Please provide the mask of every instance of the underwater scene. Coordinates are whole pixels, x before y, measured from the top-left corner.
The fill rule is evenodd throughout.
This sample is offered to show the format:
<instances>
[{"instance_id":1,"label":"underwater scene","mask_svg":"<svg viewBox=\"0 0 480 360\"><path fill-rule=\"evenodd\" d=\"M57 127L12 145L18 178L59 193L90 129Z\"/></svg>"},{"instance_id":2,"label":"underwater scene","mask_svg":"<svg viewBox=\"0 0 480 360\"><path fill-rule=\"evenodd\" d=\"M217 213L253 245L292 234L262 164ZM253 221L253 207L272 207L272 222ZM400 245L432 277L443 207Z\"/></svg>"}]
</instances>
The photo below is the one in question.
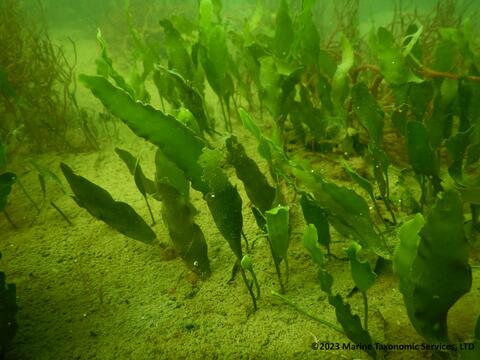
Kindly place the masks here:
<instances>
[{"instance_id":1,"label":"underwater scene","mask_svg":"<svg viewBox=\"0 0 480 360\"><path fill-rule=\"evenodd\" d=\"M480 0L28 0L0 0L0 359L142 359L480 359Z\"/></svg>"}]
</instances>

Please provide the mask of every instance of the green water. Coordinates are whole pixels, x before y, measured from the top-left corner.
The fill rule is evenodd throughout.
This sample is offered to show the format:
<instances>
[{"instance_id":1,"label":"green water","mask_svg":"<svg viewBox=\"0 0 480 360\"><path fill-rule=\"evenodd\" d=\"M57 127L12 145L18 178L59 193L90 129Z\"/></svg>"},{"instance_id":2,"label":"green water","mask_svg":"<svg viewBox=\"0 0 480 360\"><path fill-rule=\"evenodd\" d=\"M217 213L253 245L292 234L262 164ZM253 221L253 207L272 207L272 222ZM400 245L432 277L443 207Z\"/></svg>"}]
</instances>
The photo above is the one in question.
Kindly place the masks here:
<instances>
[{"instance_id":1,"label":"green water","mask_svg":"<svg viewBox=\"0 0 480 360\"><path fill-rule=\"evenodd\" d=\"M93 0L72 1L68 0L43 0L42 5L45 10L48 23L52 27L78 26L97 27L104 21L124 7L124 2L120 0L97 1ZM415 10L425 14L434 10L437 4L435 0L408 1L388 0L384 1L378 0L359 0L358 5L358 14L359 22L367 25L383 26L389 24L393 12L400 7L408 12ZM132 8L149 12L153 8L172 10L164 15L180 15L194 18L198 5L196 0L184 0L180 1L158 0L151 1L134 0L130 1ZM230 0L223 1L224 17L233 17L240 20L250 17L255 9L256 0ZM316 1L314 16L326 22L332 23L331 16L335 0ZM468 4L467 16L474 13L480 9L480 3L476 1L464 1L463 4ZM268 10L274 13L278 4L275 0L264 1ZM34 0L24 1L31 10L37 8L38 3ZM293 9L301 7L301 1L289 1L290 5Z\"/></svg>"}]
</instances>

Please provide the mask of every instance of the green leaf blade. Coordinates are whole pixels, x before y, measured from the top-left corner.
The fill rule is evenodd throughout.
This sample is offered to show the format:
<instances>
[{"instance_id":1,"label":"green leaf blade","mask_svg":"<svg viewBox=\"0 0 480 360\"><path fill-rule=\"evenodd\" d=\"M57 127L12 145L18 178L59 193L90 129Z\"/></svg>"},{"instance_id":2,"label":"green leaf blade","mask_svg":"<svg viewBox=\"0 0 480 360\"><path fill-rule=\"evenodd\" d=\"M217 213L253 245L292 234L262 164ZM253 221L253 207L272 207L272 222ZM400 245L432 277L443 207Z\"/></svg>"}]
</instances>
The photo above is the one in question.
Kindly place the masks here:
<instances>
[{"instance_id":1,"label":"green leaf blade","mask_svg":"<svg viewBox=\"0 0 480 360\"><path fill-rule=\"evenodd\" d=\"M308 224L304 232L303 241L303 245L307 250L315 263L320 267L324 266L325 260L324 255L318 245L318 239L317 230L314 224Z\"/></svg>"},{"instance_id":2,"label":"green leaf blade","mask_svg":"<svg viewBox=\"0 0 480 360\"><path fill-rule=\"evenodd\" d=\"M448 311L459 298L470 290L472 282L472 274L468 259L469 247L464 231L463 207L457 191L450 190L441 194L437 202L428 216L425 225L420 233L421 239L418 248L418 254L412 265L412 272L414 276L413 301L414 313L418 323L418 330L428 341L443 341L448 339L447 330L447 317Z\"/></svg>"},{"instance_id":3,"label":"green leaf blade","mask_svg":"<svg viewBox=\"0 0 480 360\"><path fill-rule=\"evenodd\" d=\"M344 302L341 296L337 294L337 295L329 295L329 303L336 308L335 309L336 318L342 326L347 336L353 343L361 345L370 345L370 347L365 350L374 360L377 356L375 348L373 345L373 341L369 333L362 326L360 316L352 314L351 308L349 304Z\"/></svg>"},{"instance_id":4,"label":"green leaf blade","mask_svg":"<svg viewBox=\"0 0 480 360\"><path fill-rule=\"evenodd\" d=\"M307 224L314 226L317 233L317 238L320 244L324 245L328 248L330 244L331 240L329 225L328 220L328 214L327 210L319 205L316 201L306 194L302 194L300 201L300 203L304 217Z\"/></svg>"},{"instance_id":5,"label":"green leaf blade","mask_svg":"<svg viewBox=\"0 0 480 360\"><path fill-rule=\"evenodd\" d=\"M370 138L374 144L379 145L382 139L384 122L383 123L384 114L377 103L375 99L364 82L358 82L352 89L352 96L353 108L356 115L360 122L368 131Z\"/></svg>"},{"instance_id":6,"label":"green leaf blade","mask_svg":"<svg viewBox=\"0 0 480 360\"><path fill-rule=\"evenodd\" d=\"M383 27L380 27L375 35L375 33L370 36L370 47L376 54L380 67L381 72L387 82L393 85L397 85L404 84L408 82L421 82L422 80L415 76L407 66L401 50L395 43L392 33Z\"/></svg>"},{"instance_id":7,"label":"green leaf blade","mask_svg":"<svg viewBox=\"0 0 480 360\"><path fill-rule=\"evenodd\" d=\"M421 123L417 121L411 121L407 123L407 150L412 168L418 175L431 176L437 177L438 173L438 160L436 155L430 144L428 132L425 126Z\"/></svg>"},{"instance_id":8,"label":"green leaf blade","mask_svg":"<svg viewBox=\"0 0 480 360\"><path fill-rule=\"evenodd\" d=\"M415 328L417 327L415 317L413 303L413 289L414 285L413 280L412 266L417 254L418 244L420 240L419 232L424 225L425 221L421 213L417 213L414 218L406 222L399 228L398 235L399 241L395 249L393 261L393 268L394 272L399 278L399 288L401 293L402 293L407 312Z\"/></svg>"},{"instance_id":9,"label":"green leaf blade","mask_svg":"<svg viewBox=\"0 0 480 360\"><path fill-rule=\"evenodd\" d=\"M208 193L208 187L202 179L202 169L197 162L205 143L189 129L173 117L151 107L135 101L126 93L112 85L104 77L80 75L80 79L104 105L111 113L119 118L125 123L139 136L144 138L160 148L165 154L181 168L192 182L192 186L203 193Z\"/></svg>"},{"instance_id":10,"label":"green leaf blade","mask_svg":"<svg viewBox=\"0 0 480 360\"><path fill-rule=\"evenodd\" d=\"M350 260L351 274L357 288L361 291L366 292L373 284L377 276L372 270L370 264L366 261L360 261L358 258L358 254L362 248L359 244L354 241L349 247L346 252Z\"/></svg>"},{"instance_id":11,"label":"green leaf blade","mask_svg":"<svg viewBox=\"0 0 480 360\"><path fill-rule=\"evenodd\" d=\"M270 241L274 258L277 263L278 264L287 258L287 253L289 245L289 206L278 206L266 212L267 228L268 234Z\"/></svg>"},{"instance_id":12,"label":"green leaf blade","mask_svg":"<svg viewBox=\"0 0 480 360\"><path fill-rule=\"evenodd\" d=\"M204 235L200 228L194 221L195 210L186 196L181 193L173 186L167 182L161 182L166 178L161 178L158 184L158 188L162 198L162 218L167 227L171 239L176 249L189 268L200 275L205 276L210 273L210 262L208 256L208 250Z\"/></svg>"},{"instance_id":13,"label":"green leaf blade","mask_svg":"<svg viewBox=\"0 0 480 360\"><path fill-rule=\"evenodd\" d=\"M332 99L337 106L342 106L348 94L349 80L348 73L352 67L354 63L354 53L353 48L351 44L347 38L342 34L342 62L338 65L332 80L332 87L331 91Z\"/></svg>"},{"instance_id":14,"label":"green leaf blade","mask_svg":"<svg viewBox=\"0 0 480 360\"><path fill-rule=\"evenodd\" d=\"M137 213L126 203L115 201L107 191L81 176L75 174L72 169L65 164L61 162L61 169L71 188L75 195L74 199L80 207L84 208L93 216L109 225L122 234L131 238L148 244L152 242L156 237L155 233Z\"/></svg>"},{"instance_id":15,"label":"green leaf blade","mask_svg":"<svg viewBox=\"0 0 480 360\"><path fill-rule=\"evenodd\" d=\"M157 190L154 182L146 177L143 172L143 171L138 163L138 159L126 150L116 147L114 150L127 167L130 173L134 178L137 187L144 197L148 194L153 195L157 194Z\"/></svg>"},{"instance_id":16,"label":"green leaf blade","mask_svg":"<svg viewBox=\"0 0 480 360\"><path fill-rule=\"evenodd\" d=\"M228 152L228 158L230 162L234 167L238 178L243 182L246 191L249 198L256 207L262 212L264 212L271 208L272 205L275 198L275 189L271 186L269 184L264 174L260 170L256 162L247 155L244 148L234 135L226 139L226 145Z\"/></svg>"},{"instance_id":17,"label":"green leaf blade","mask_svg":"<svg viewBox=\"0 0 480 360\"><path fill-rule=\"evenodd\" d=\"M242 205L242 200L236 188L229 182L228 178L221 169L222 153L218 150L213 150L205 149L199 161L203 169L203 179L208 184L209 192L204 196L217 228L228 243L231 249L240 262L243 257L241 242L241 236L243 224Z\"/></svg>"},{"instance_id":18,"label":"green leaf blade","mask_svg":"<svg viewBox=\"0 0 480 360\"><path fill-rule=\"evenodd\" d=\"M278 11L276 15L275 25L274 46L274 51L276 55L280 58L285 58L290 54L291 45L294 41L295 35L291 18L289 12L288 6L286 0L281 0L280 6Z\"/></svg>"}]
</instances>

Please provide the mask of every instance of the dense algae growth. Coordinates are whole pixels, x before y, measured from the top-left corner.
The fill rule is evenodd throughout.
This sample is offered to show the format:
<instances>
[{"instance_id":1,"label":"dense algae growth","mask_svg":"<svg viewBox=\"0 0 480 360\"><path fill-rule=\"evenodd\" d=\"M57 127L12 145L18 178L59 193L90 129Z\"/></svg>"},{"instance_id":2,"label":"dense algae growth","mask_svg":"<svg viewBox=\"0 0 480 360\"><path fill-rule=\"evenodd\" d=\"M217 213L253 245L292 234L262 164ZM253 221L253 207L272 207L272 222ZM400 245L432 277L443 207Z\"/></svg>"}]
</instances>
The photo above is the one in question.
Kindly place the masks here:
<instances>
[{"instance_id":1,"label":"dense algae growth","mask_svg":"<svg viewBox=\"0 0 480 360\"><path fill-rule=\"evenodd\" d=\"M0 356L7 359L64 359L303 358L480 359L479 257L480 207L480 4L476 1L423 1L413 6L409 1L236 0L146 1L0 1L0 280Z\"/></svg>"}]
</instances>

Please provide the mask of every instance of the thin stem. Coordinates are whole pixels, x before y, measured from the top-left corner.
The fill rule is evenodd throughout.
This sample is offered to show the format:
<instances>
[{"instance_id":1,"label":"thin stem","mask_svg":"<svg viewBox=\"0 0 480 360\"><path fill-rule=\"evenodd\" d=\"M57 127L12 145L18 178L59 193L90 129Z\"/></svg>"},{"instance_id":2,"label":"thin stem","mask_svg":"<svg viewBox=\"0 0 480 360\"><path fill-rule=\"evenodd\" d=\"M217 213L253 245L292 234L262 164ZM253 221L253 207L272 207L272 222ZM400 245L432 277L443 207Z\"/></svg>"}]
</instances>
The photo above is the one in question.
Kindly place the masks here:
<instances>
[{"instance_id":1,"label":"thin stem","mask_svg":"<svg viewBox=\"0 0 480 360\"><path fill-rule=\"evenodd\" d=\"M231 120L231 116L230 105L229 103L230 102L226 103L226 110L228 122L231 134L233 131L233 129Z\"/></svg>"},{"instance_id":2,"label":"thin stem","mask_svg":"<svg viewBox=\"0 0 480 360\"><path fill-rule=\"evenodd\" d=\"M424 76L434 78L438 77L447 78L451 79L456 80L460 79L462 77L460 75L444 72L437 71L426 67L422 65L422 72ZM477 82L480 82L480 76L466 75L465 79Z\"/></svg>"},{"instance_id":3,"label":"thin stem","mask_svg":"<svg viewBox=\"0 0 480 360\"><path fill-rule=\"evenodd\" d=\"M230 132L231 132L231 127L229 125L228 119L226 113L223 99L221 98L223 97L219 97L222 113L224 119L225 125L225 131Z\"/></svg>"},{"instance_id":4,"label":"thin stem","mask_svg":"<svg viewBox=\"0 0 480 360\"><path fill-rule=\"evenodd\" d=\"M146 200L147 207L151 217L152 221L152 226L155 225L156 222L155 221L150 205L148 201L147 196L144 196L145 202Z\"/></svg>"},{"instance_id":5,"label":"thin stem","mask_svg":"<svg viewBox=\"0 0 480 360\"><path fill-rule=\"evenodd\" d=\"M374 196L371 196L371 199L374 205L375 210L381 221L384 222L383 217L381 213L381 211Z\"/></svg>"},{"instance_id":6,"label":"thin stem","mask_svg":"<svg viewBox=\"0 0 480 360\"><path fill-rule=\"evenodd\" d=\"M413 60L421 69L422 75L426 77L433 78L446 78L450 79L457 80L463 77L468 80L474 81L476 82L480 82L480 76L471 75L463 76L457 74L439 71L434 70L427 67L420 62L416 57L411 54L409 55ZM367 70L376 73L381 73L380 69L376 66L367 64L366 65L362 65L356 68L352 72L352 78L354 83L355 83L359 73Z\"/></svg>"},{"instance_id":7,"label":"thin stem","mask_svg":"<svg viewBox=\"0 0 480 360\"><path fill-rule=\"evenodd\" d=\"M253 305L254 307L254 311L257 311L258 308L257 307L256 299L251 287L248 282L244 269L240 266L240 270L242 275L242 277L247 288L252 299Z\"/></svg>"},{"instance_id":8,"label":"thin stem","mask_svg":"<svg viewBox=\"0 0 480 360\"><path fill-rule=\"evenodd\" d=\"M30 201L37 211L37 214L40 213L40 209L36 203L30 196L22 184L19 177L18 179L17 177L17 183L20 187L23 192L29 201Z\"/></svg>"},{"instance_id":9,"label":"thin stem","mask_svg":"<svg viewBox=\"0 0 480 360\"><path fill-rule=\"evenodd\" d=\"M423 210L423 206L426 205L426 193L425 195L426 189L426 185L425 176L421 175L420 176L420 181L419 179L421 190L421 195L420 204L422 212Z\"/></svg>"},{"instance_id":10,"label":"thin stem","mask_svg":"<svg viewBox=\"0 0 480 360\"><path fill-rule=\"evenodd\" d=\"M381 74L381 71L379 67L372 65L367 64L359 66L357 68L353 69L351 73L351 77L353 82L356 83L358 76L361 72L368 71L369 71L373 72L377 74Z\"/></svg>"},{"instance_id":11,"label":"thin stem","mask_svg":"<svg viewBox=\"0 0 480 360\"><path fill-rule=\"evenodd\" d=\"M18 228L13 222L8 214L6 210L3 210L3 212L5 216L5 217L10 224L14 229L18 229Z\"/></svg>"},{"instance_id":12,"label":"thin stem","mask_svg":"<svg viewBox=\"0 0 480 360\"><path fill-rule=\"evenodd\" d=\"M380 85L384 78L382 75L377 75L373 83L370 88L370 90L374 96L375 97L377 97L378 93L378 89Z\"/></svg>"},{"instance_id":13,"label":"thin stem","mask_svg":"<svg viewBox=\"0 0 480 360\"><path fill-rule=\"evenodd\" d=\"M393 255L393 254L389 247L383 234L377 224L373 223L373 225L375 229L379 235L383 244L385 248L389 253L389 254Z\"/></svg>"},{"instance_id":14,"label":"thin stem","mask_svg":"<svg viewBox=\"0 0 480 360\"><path fill-rule=\"evenodd\" d=\"M395 225L397 224L396 220L395 215L392 208L391 209L390 193L390 189L389 184L390 184L389 180L388 171L385 171L386 191L386 195L384 199L383 199L388 210L392 217L393 224Z\"/></svg>"},{"instance_id":15,"label":"thin stem","mask_svg":"<svg viewBox=\"0 0 480 360\"><path fill-rule=\"evenodd\" d=\"M259 96L260 113L260 122L263 122L263 116L264 108L262 96Z\"/></svg>"},{"instance_id":16,"label":"thin stem","mask_svg":"<svg viewBox=\"0 0 480 360\"><path fill-rule=\"evenodd\" d=\"M246 244L246 250L248 254L249 251L249 243L247 238L242 228L241 234Z\"/></svg>"},{"instance_id":17,"label":"thin stem","mask_svg":"<svg viewBox=\"0 0 480 360\"><path fill-rule=\"evenodd\" d=\"M239 113L238 109L239 111L239 99L235 99L235 96L232 96L233 102L234 104L235 114L238 114Z\"/></svg>"},{"instance_id":18,"label":"thin stem","mask_svg":"<svg viewBox=\"0 0 480 360\"><path fill-rule=\"evenodd\" d=\"M280 266L279 265L275 259L274 255L273 254L273 250L271 249L272 251L272 256L274 260L274 263L278 279L279 279L280 289L281 294L284 294L285 292L285 288L282 279ZM271 247L271 243L270 246Z\"/></svg>"},{"instance_id":19,"label":"thin stem","mask_svg":"<svg viewBox=\"0 0 480 360\"><path fill-rule=\"evenodd\" d=\"M284 261L285 265L286 277L286 283L288 286L289 278L289 265L287 257L285 257Z\"/></svg>"},{"instance_id":20,"label":"thin stem","mask_svg":"<svg viewBox=\"0 0 480 360\"><path fill-rule=\"evenodd\" d=\"M423 64L422 64L420 60L415 57L414 55L410 53L409 55L416 64L421 68L422 74L426 77L436 78L439 77L444 78L448 78L453 80L457 80L461 78L463 76L456 74L439 71L434 70L429 68ZM468 76L464 76L465 79L477 82L480 82L480 76L466 75Z\"/></svg>"},{"instance_id":21,"label":"thin stem","mask_svg":"<svg viewBox=\"0 0 480 360\"><path fill-rule=\"evenodd\" d=\"M388 196L388 194L383 200L385 204L387 209L389 212L392 218L393 224L395 225L397 224L395 215L394 214L393 209L391 207L390 200Z\"/></svg>"},{"instance_id":22,"label":"thin stem","mask_svg":"<svg viewBox=\"0 0 480 360\"><path fill-rule=\"evenodd\" d=\"M368 300L366 291L361 291L363 297L364 305L364 328L368 333Z\"/></svg>"},{"instance_id":23,"label":"thin stem","mask_svg":"<svg viewBox=\"0 0 480 360\"><path fill-rule=\"evenodd\" d=\"M162 95L159 95L161 104L162 110L165 114L166 111L165 108L165 104L164 99Z\"/></svg>"},{"instance_id":24,"label":"thin stem","mask_svg":"<svg viewBox=\"0 0 480 360\"><path fill-rule=\"evenodd\" d=\"M50 201L50 203L52 206L63 218L70 226L73 226L73 224L61 209L52 201Z\"/></svg>"},{"instance_id":25,"label":"thin stem","mask_svg":"<svg viewBox=\"0 0 480 360\"><path fill-rule=\"evenodd\" d=\"M254 283L257 292L256 299L259 299L260 297L260 287L255 273L252 266L252 268L248 270L251 273Z\"/></svg>"},{"instance_id":26,"label":"thin stem","mask_svg":"<svg viewBox=\"0 0 480 360\"><path fill-rule=\"evenodd\" d=\"M342 334L345 334L343 328L340 326L322 318L320 318L307 312L307 311L299 307L287 298L276 292L272 290L272 295L280 299L290 306L311 319L329 327L337 331Z\"/></svg>"},{"instance_id":27,"label":"thin stem","mask_svg":"<svg viewBox=\"0 0 480 360\"><path fill-rule=\"evenodd\" d=\"M256 243L259 239L268 237L268 235L266 234L260 234L256 236L253 240L251 245L251 249L253 249Z\"/></svg>"}]
</instances>

